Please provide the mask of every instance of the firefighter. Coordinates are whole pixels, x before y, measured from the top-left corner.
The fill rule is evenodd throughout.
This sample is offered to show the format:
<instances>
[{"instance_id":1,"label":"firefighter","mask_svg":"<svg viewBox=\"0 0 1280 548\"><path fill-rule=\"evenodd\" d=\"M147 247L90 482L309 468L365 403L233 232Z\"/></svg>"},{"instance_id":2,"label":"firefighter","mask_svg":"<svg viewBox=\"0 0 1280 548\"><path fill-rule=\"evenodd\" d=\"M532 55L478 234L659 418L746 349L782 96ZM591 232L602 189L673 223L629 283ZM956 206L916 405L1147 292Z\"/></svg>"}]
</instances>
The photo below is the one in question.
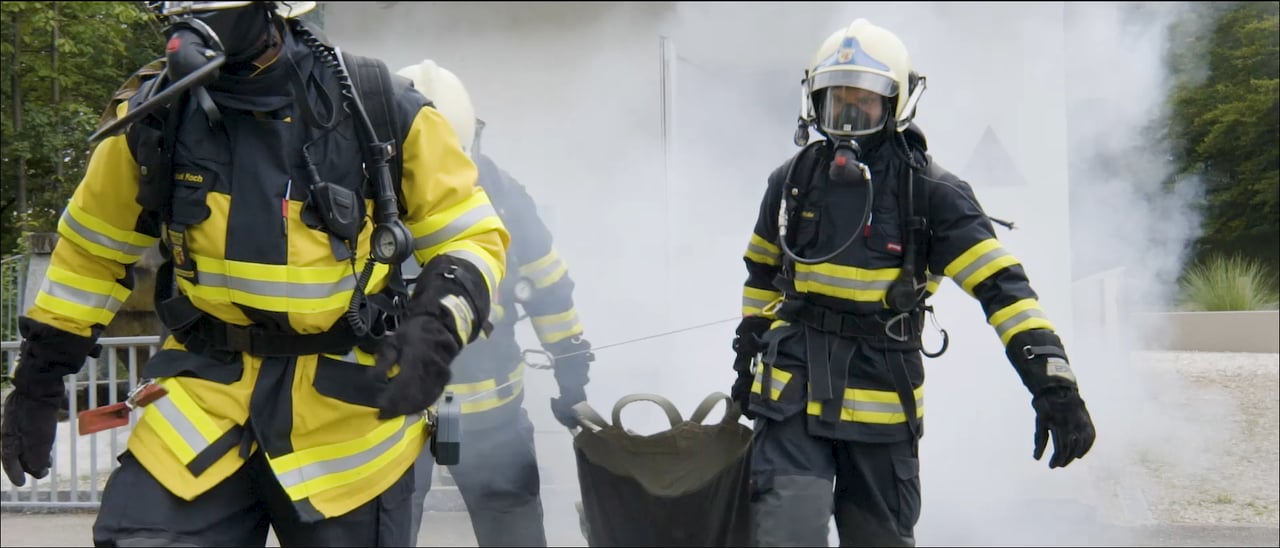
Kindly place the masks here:
<instances>
[{"instance_id":1,"label":"firefighter","mask_svg":"<svg viewBox=\"0 0 1280 548\"><path fill-rule=\"evenodd\" d=\"M492 334L465 349L453 364L454 382L447 388L462 398L462 452L460 463L448 469L465 502L479 546L546 546L539 476L533 438L533 427L523 406L523 379L526 367L514 331L524 309L544 351L551 354L560 396L550 401L554 417L568 429L578 425L571 407L585 400L589 364L594 358L572 299L574 283L553 244L553 239L525 188L480 151L483 122L477 119L469 94L456 74L429 60L402 69L397 73L410 79L455 128L463 147L479 167L479 183L491 198L494 208L513 235L507 259L513 270L500 286L491 310ZM425 456L420 457L414 495L414 535L420 525L423 503L432 483L430 463Z\"/></svg>"},{"instance_id":2,"label":"firefighter","mask_svg":"<svg viewBox=\"0 0 1280 548\"><path fill-rule=\"evenodd\" d=\"M743 290L743 317L734 338L736 380L731 392L746 416L755 419L751 478L756 537L761 546L826 546L828 521L834 514L841 546L912 546L921 503L918 452L923 416L922 330L927 300L945 275L980 302L1013 367L1031 394L1035 415L1034 458L1040 459L1052 434L1054 449L1049 468L1063 467L1087 454L1096 435L1063 346L1018 260L1002 246L969 185L931 160L923 132L911 122L926 80L913 72L906 47L893 33L860 19L828 36L807 69L802 91L805 102L795 140L803 149L771 175L744 258L748 274ZM824 138L806 145L812 128Z\"/></svg>"},{"instance_id":3,"label":"firefighter","mask_svg":"<svg viewBox=\"0 0 1280 548\"><path fill-rule=\"evenodd\" d=\"M409 542L413 466L430 433L424 410L434 403L450 379L449 364L462 348L479 337L503 274L509 236L477 180L477 171L446 119L403 79L396 86L353 88L352 79L369 77L372 59L340 55L298 20L315 2L163 2L150 5L167 24L166 78L132 78L140 87L117 94L113 118L149 110L153 113L100 142L58 225L59 240L36 302L21 320L21 358L3 414L3 470L16 485L47 475L62 377L78 372L102 330L131 292L133 265L147 248L162 240L168 261L157 275L157 312L170 333L142 372L166 392L144 408L105 487L92 538L98 546L264 546L269 524L283 546L406 546ZM168 100L156 88L163 79L175 90L213 67L217 75ZM423 269L410 294L397 265L412 255ZM385 83L397 78L381 64Z\"/></svg>"}]
</instances>

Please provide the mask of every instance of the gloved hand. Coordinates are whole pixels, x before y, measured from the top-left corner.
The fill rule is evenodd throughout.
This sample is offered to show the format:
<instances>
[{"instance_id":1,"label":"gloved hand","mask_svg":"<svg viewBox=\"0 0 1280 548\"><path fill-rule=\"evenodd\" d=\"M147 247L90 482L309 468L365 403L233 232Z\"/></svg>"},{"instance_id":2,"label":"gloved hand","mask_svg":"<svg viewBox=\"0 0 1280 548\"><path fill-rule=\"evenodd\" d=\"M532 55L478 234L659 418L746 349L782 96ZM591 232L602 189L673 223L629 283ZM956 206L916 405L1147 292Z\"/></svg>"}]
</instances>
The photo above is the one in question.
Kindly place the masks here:
<instances>
[{"instance_id":1,"label":"gloved hand","mask_svg":"<svg viewBox=\"0 0 1280 548\"><path fill-rule=\"evenodd\" d=\"M756 415L749 410L749 403L752 386L754 382L754 376L750 369L755 356L763 350L763 344L759 339L768 329L773 320L757 316L749 316L743 318L736 330L736 334L732 346L736 356L733 367L738 374L731 389L731 397L739 406L741 414L751 420L755 419Z\"/></svg>"},{"instance_id":2,"label":"gloved hand","mask_svg":"<svg viewBox=\"0 0 1280 548\"><path fill-rule=\"evenodd\" d=\"M25 473L42 480L48 474L56 428L58 409L65 390L63 376L78 373L88 355L97 357L101 348L95 344L96 336L85 337L66 332L25 317L19 317L19 328L23 338L17 370L13 378L14 389L5 399L3 406L3 422L0 426L0 447L3 470L15 486L25 486Z\"/></svg>"},{"instance_id":3,"label":"gloved hand","mask_svg":"<svg viewBox=\"0 0 1280 548\"><path fill-rule=\"evenodd\" d=\"M1048 329L1033 329L1013 335L1006 348L1006 355L1033 397L1032 404L1036 412L1035 446L1033 457L1040 461L1052 433L1054 452L1049 462L1050 468L1065 467L1072 461L1083 457L1092 447L1096 434L1089 414L1080 396L1076 378L1060 339Z\"/></svg>"},{"instance_id":4,"label":"gloved hand","mask_svg":"<svg viewBox=\"0 0 1280 548\"><path fill-rule=\"evenodd\" d=\"M572 386L566 387L562 386L560 389L560 397L550 399L550 405L554 416L558 422L570 429L576 428L581 426L576 413L572 408L579 403L586 401L586 396L584 387L578 386Z\"/></svg>"},{"instance_id":5,"label":"gloved hand","mask_svg":"<svg viewBox=\"0 0 1280 548\"><path fill-rule=\"evenodd\" d=\"M1064 467L1074 460L1083 458L1095 441L1096 433L1088 411L1076 388L1051 387L1033 399L1032 404L1036 412L1035 446L1033 456L1040 461L1052 433L1054 451L1049 463L1050 468Z\"/></svg>"},{"instance_id":6,"label":"gloved hand","mask_svg":"<svg viewBox=\"0 0 1280 548\"><path fill-rule=\"evenodd\" d=\"M374 374L385 378L393 365L399 365L399 372L390 381L379 402L379 419L386 419L426 410L439 399L451 378L450 366L465 345L476 338L482 330L483 319L488 313L488 303L482 274L467 261L447 255L440 255L428 262L419 276L406 312L394 332L383 340L377 352ZM477 298L482 299L480 305L475 304Z\"/></svg>"},{"instance_id":7,"label":"gloved hand","mask_svg":"<svg viewBox=\"0 0 1280 548\"><path fill-rule=\"evenodd\" d=\"M560 398L551 398L550 404L554 417L565 427L571 429L581 426L576 413L572 410L573 406L586 400L585 386L589 381L589 372L590 364L594 359L590 342L578 335L549 345L545 349L556 357L554 363L554 373L560 392Z\"/></svg>"},{"instance_id":8,"label":"gloved hand","mask_svg":"<svg viewBox=\"0 0 1280 548\"><path fill-rule=\"evenodd\" d=\"M387 419L425 410L439 399L451 378L450 364L462 350L457 338L446 325L445 321L434 315L408 316L392 335L384 340L378 350L375 371L380 375L386 375L394 363L399 365L399 373L391 379L388 387L381 396L379 403L379 419Z\"/></svg>"}]
</instances>

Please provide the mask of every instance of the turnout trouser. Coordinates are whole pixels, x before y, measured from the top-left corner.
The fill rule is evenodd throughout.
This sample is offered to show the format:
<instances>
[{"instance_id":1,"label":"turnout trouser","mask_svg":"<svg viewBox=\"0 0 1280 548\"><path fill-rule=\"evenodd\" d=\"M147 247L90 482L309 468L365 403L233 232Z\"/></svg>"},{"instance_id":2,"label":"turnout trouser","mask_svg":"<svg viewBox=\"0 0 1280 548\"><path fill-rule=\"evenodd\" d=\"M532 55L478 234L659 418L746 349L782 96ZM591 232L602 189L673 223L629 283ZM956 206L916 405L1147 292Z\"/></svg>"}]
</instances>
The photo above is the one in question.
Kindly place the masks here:
<instances>
[{"instance_id":1,"label":"turnout trouser","mask_svg":"<svg viewBox=\"0 0 1280 548\"><path fill-rule=\"evenodd\" d=\"M449 469L467 508L479 547L514 546L546 546L540 490L540 482L533 437L533 427L524 408L518 407L511 420L487 421L479 428L468 414L463 417L460 462ZM417 472L413 496L412 534L415 539L420 526L425 498L431 487L433 458L425 448L415 465Z\"/></svg>"},{"instance_id":2,"label":"turnout trouser","mask_svg":"<svg viewBox=\"0 0 1280 548\"><path fill-rule=\"evenodd\" d=\"M914 546L914 528L920 513L921 494L918 474L919 466L911 440L888 443L867 443L835 440L811 435L807 430L805 413L796 413L780 421L764 418L756 419L752 453L752 507L758 546L827 546L829 520L834 514L841 546Z\"/></svg>"},{"instance_id":3,"label":"turnout trouser","mask_svg":"<svg viewBox=\"0 0 1280 548\"><path fill-rule=\"evenodd\" d=\"M190 502L169 493L127 450L118 459L120 465L110 476L102 494L102 504L93 528L94 546L265 546L268 525L273 528L281 546L338 547L386 547L410 545L409 528L414 469L410 467L400 479L378 497L343 515L311 523L304 523L271 471L262 451L258 449L234 475Z\"/></svg>"}]
</instances>

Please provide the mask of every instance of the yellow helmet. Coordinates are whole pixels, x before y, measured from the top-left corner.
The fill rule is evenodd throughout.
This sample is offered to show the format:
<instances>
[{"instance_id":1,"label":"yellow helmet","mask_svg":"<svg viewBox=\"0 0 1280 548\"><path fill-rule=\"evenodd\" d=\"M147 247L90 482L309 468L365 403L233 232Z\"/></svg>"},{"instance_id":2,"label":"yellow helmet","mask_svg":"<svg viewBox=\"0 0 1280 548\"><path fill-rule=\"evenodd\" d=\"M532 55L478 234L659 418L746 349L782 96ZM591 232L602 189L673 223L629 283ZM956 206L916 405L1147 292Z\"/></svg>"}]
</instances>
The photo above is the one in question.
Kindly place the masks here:
<instances>
[{"instance_id":1,"label":"yellow helmet","mask_svg":"<svg viewBox=\"0 0 1280 548\"><path fill-rule=\"evenodd\" d=\"M808 68L802 87L801 129L806 131L814 123L827 136L855 137L873 134L882 129L891 116L898 132L905 130L914 116L916 105L924 88L924 78L913 73L908 49L894 33L860 18L828 36L815 54ZM797 133L797 144L802 137Z\"/></svg>"},{"instance_id":2,"label":"yellow helmet","mask_svg":"<svg viewBox=\"0 0 1280 548\"><path fill-rule=\"evenodd\" d=\"M434 104L435 108L447 119L453 128L464 151L471 155L477 134L477 122L474 108L468 93L461 81L454 73L437 65L433 60L428 59L401 69L396 73L412 80L415 88Z\"/></svg>"}]
</instances>

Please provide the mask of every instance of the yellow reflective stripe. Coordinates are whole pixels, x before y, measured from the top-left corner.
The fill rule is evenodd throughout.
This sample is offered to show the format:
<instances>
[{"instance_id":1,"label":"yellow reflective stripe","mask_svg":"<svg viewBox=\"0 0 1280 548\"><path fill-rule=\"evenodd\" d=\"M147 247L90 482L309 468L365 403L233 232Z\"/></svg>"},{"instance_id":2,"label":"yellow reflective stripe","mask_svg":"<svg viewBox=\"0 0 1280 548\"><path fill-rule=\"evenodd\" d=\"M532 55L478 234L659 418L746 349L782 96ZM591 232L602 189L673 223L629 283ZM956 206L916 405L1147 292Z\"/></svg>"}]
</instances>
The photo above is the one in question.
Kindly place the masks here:
<instances>
[{"instance_id":1,"label":"yellow reflective stripe","mask_svg":"<svg viewBox=\"0 0 1280 548\"><path fill-rule=\"evenodd\" d=\"M841 420L849 422L857 422L873 424L897 424L906 422L906 416L896 392L865 389L846 388L841 413ZM916 402L916 416L922 418L924 409L923 394L923 385L913 391ZM821 415L823 403L811 401L806 406L808 415Z\"/></svg>"},{"instance_id":2,"label":"yellow reflective stripe","mask_svg":"<svg viewBox=\"0 0 1280 548\"><path fill-rule=\"evenodd\" d=\"M212 302L233 302L268 311L310 313L327 311L347 306L357 281L350 265L307 267L250 263L193 255L197 268L197 285L179 277L179 283L186 294ZM387 274L390 266L380 263L375 265L369 285L373 285ZM362 261L356 265L356 271L364 268Z\"/></svg>"},{"instance_id":3,"label":"yellow reflective stripe","mask_svg":"<svg viewBox=\"0 0 1280 548\"><path fill-rule=\"evenodd\" d=\"M808 293L821 294L853 301L868 302L879 302L883 300L888 288L900 273L901 268L868 269L826 263L815 265L796 264L795 285L797 291Z\"/></svg>"},{"instance_id":4,"label":"yellow reflective stripe","mask_svg":"<svg viewBox=\"0 0 1280 548\"><path fill-rule=\"evenodd\" d=\"M46 272L46 276L35 299L35 304L43 309L91 324L109 324L131 291L112 280L103 280L89 277L55 266L50 266Z\"/></svg>"},{"instance_id":5,"label":"yellow reflective stripe","mask_svg":"<svg viewBox=\"0 0 1280 548\"><path fill-rule=\"evenodd\" d=\"M753 232L744 255L748 259L754 262L763 264L776 266L780 264L780 251L777 246L765 240Z\"/></svg>"},{"instance_id":6,"label":"yellow reflective stripe","mask_svg":"<svg viewBox=\"0 0 1280 548\"><path fill-rule=\"evenodd\" d=\"M536 334L540 342L544 344L551 344L584 332L575 308L568 311L556 314L543 316L535 316L531 318Z\"/></svg>"},{"instance_id":7,"label":"yellow reflective stripe","mask_svg":"<svg viewBox=\"0 0 1280 548\"><path fill-rule=\"evenodd\" d=\"M771 323L769 328L770 330L790 325L789 322L782 320L776 320Z\"/></svg>"},{"instance_id":8,"label":"yellow reflective stripe","mask_svg":"<svg viewBox=\"0 0 1280 548\"><path fill-rule=\"evenodd\" d=\"M536 288L543 288L551 285L563 277L567 271L567 265L558 255L554 247L543 257L519 268L519 275L530 280Z\"/></svg>"},{"instance_id":9,"label":"yellow reflective stripe","mask_svg":"<svg viewBox=\"0 0 1280 548\"><path fill-rule=\"evenodd\" d=\"M931 294L936 294L944 277L936 275L929 274L927 280L926 291Z\"/></svg>"},{"instance_id":10,"label":"yellow reflective stripe","mask_svg":"<svg viewBox=\"0 0 1280 548\"><path fill-rule=\"evenodd\" d=\"M779 291L767 290L744 286L742 301L742 313L744 316L757 315L762 313L764 308L771 302L781 297L783 294Z\"/></svg>"},{"instance_id":11,"label":"yellow reflective stripe","mask_svg":"<svg viewBox=\"0 0 1280 548\"><path fill-rule=\"evenodd\" d=\"M1032 329L1042 328L1051 330L1055 329L1036 299L1028 298L1018 301L997 311L988 319L988 323L995 329L1001 340L1002 344L1007 345L1010 339L1017 334Z\"/></svg>"},{"instance_id":12,"label":"yellow reflective stripe","mask_svg":"<svg viewBox=\"0 0 1280 548\"><path fill-rule=\"evenodd\" d=\"M445 390L452 390L459 396L466 394L472 394L474 399L461 397L461 410L463 414L479 413L498 408L515 399L523 391L524 373L525 364L518 362L515 369L503 378L487 379L479 382L451 385ZM504 396L498 388L503 385L510 387L510 393Z\"/></svg>"},{"instance_id":13,"label":"yellow reflective stripe","mask_svg":"<svg viewBox=\"0 0 1280 548\"><path fill-rule=\"evenodd\" d=\"M473 241L456 241L447 245L440 250L443 254L464 260L471 264L479 270L484 278L487 288L492 296L497 286L501 280L501 274L504 270L504 265L498 263L496 259L481 246Z\"/></svg>"},{"instance_id":14,"label":"yellow reflective stripe","mask_svg":"<svg viewBox=\"0 0 1280 548\"><path fill-rule=\"evenodd\" d=\"M449 294L440 300L441 304L445 305L450 311L454 319L455 333L464 341L469 341L472 333L474 315L469 304L462 298L456 295Z\"/></svg>"},{"instance_id":15,"label":"yellow reflective stripe","mask_svg":"<svg viewBox=\"0 0 1280 548\"><path fill-rule=\"evenodd\" d=\"M956 281L970 296L974 287L1002 269L1019 263L1016 257L1011 254L995 239L986 239L974 245L950 263L944 270L944 274Z\"/></svg>"},{"instance_id":16,"label":"yellow reflective stripe","mask_svg":"<svg viewBox=\"0 0 1280 548\"><path fill-rule=\"evenodd\" d=\"M69 202L58 222L58 232L60 236L68 238L96 256L125 264L136 262L147 249L156 244L159 239L129 230L122 230L84 211L73 202Z\"/></svg>"},{"instance_id":17,"label":"yellow reflective stripe","mask_svg":"<svg viewBox=\"0 0 1280 548\"><path fill-rule=\"evenodd\" d=\"M174 378L167 378L158 382L169 392L166 396L159 399L149 405L144 412L142 419L149 424L180 460L184 464L188 463L222 435L221 431Z\"/></svg>"},{"instance_id":18,"label":"yellow reflective stripe","mask_svg":"<svg viewBox=\"0 0 1280 548\"><path fill-rule=\"evenodd\" d=\"M781 393L792 377L791 373L780 369L771 367L770 392L769 399L776 401L780 398ZM762 394L763 388L763 366L758 366L756 378L751 387L751 392L758 394Z\"/></svg>"},{"instance_id":19,"label":"yellow reflective stripe","mask_svg":"<svg viewBox=\"0 0 1280 548\"><path fill-rule=\"evenodd\" d=\"M464 239L475 234L488 231L501 226L500 220L485 193L474 193L469 198L458 204L409 227L414 237L414 247L419 250L427 251L453 240Z\"/></svg>"},{"instance_id":20,"label":"yellow reflective stripe","mask_svg":"<svg viewBox=\"0 0 1280 548\"><path fill-rule=\"evenodd\" d=\"M359 481L380 471L391 460L415 443L419 443L426 430L425 413L419 412L385 422L367 435L350 441L306 449L268 460L284 490L293 501L301 500L320 492Z\"/></svg>"}]
</instances>

